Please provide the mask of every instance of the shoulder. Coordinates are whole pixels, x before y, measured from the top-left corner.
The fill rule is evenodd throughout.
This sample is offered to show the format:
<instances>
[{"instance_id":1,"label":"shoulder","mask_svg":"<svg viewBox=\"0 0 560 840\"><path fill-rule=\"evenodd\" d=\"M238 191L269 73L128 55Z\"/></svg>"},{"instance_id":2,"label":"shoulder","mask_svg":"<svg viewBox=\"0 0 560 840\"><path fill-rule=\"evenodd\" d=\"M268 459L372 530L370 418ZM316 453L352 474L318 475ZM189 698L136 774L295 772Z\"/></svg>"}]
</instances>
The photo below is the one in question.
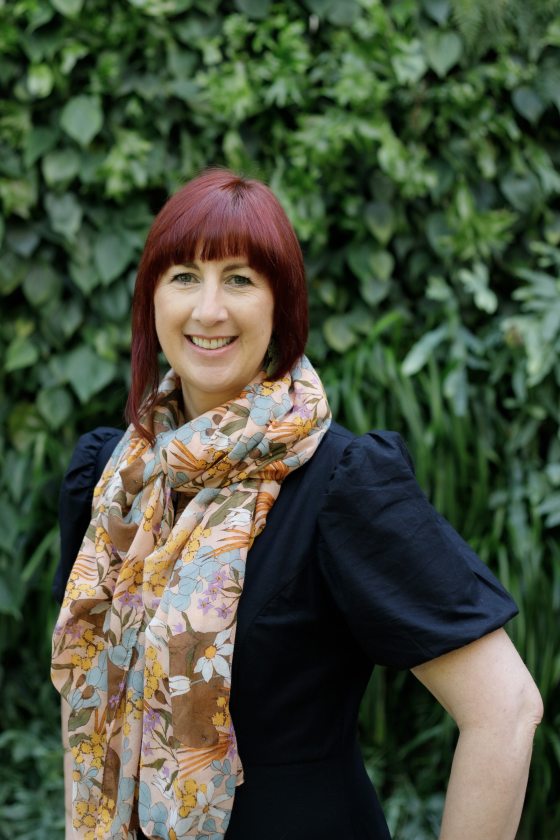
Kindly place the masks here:
<instances>
[{"instance_id":1,"label":"shoulder","mask_svg":"<svg viewBox=\"0 0 560 840\"><path fill-rule=\"evenodd\" d=\"M93 430L84 434L78 439L63 481L63 491L71 494L76 491L87 490L93 488L118 442L124 434L122 430L111 427L98 427Z\"/></svg>"},{"instance_id":2,"label":"shoulder","mask_svg":"<svg viewBox=\"0 0 560 840\"><path fill-rule=\"evenodd\" d=\"M345 487L348 483L362 486L369 482L374 485L395 478L414 477L413 461L401 435L395 431L383 430L373 430L361 436L357 436L335 423L329 447L331 452L337 455L335 466L331 476L329 491L332 492Z\"/></svg>"}]
</instances>

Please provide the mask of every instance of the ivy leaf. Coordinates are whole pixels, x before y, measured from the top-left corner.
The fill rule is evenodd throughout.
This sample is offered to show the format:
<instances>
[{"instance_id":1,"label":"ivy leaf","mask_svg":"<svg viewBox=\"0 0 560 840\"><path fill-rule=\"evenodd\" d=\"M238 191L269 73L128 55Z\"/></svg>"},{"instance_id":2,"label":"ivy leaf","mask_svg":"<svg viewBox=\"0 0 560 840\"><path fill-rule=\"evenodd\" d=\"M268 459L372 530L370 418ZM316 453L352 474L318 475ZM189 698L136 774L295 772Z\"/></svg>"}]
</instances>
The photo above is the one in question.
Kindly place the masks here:
<instances>
[{"instance_id":1,"label":"ivy leaf","mask_svg":"<svg viewBox=\"0 0 560 840\"><path fill-rule=\"evenodd\" d=\"M66 193L60 196L50 193L45 196L45 206L51 222L54 231L61 234L68 239L72 239L76 234L80 227L82 219L82 209L74 194L70 193Z\"/></svg>"},{"instance_id":2,"label":"ivy leaf","mask_svg":"<svg viewBox=\"0 0 560 840\"><path fill-rule=\"evenodd\" d=\"M27 88L32 97L39 99L47 98L52 92L54 85L54 76L49 66L45 64L33 66L29 69L27 76Z\"/></svg>"},{"instance_id":3,"label":"ivy leaf","mask_svg":"<svg viewBox=\"0 0 560 840\"><path fill-rule=\"evenodd\" d=\"M500 182L500 187L503 193L512 206L517 210L521 212L526 212L535 205L541 196L539 184L536 178L533 174L528 172L523 176L519 176L512 172L507 172Z\"/></svg>"},{"instance_id":4,"label":"ivy leaf","mask_svg":"<svg viewBox=\"0 0 560 840\"><path fill-rule=\"evenodd\" d=\"M43 389L39 392L36 403L39 413L50 427L55 430L60 428L71 415L74 407L73 401L66 388L60 387Z\"/></svg>"},{"instance_id":5,"label":"ivy leaf","mask_svg":"<svg viewBox=\"0 0 560 840\"><path fill-rule=\"evenodd\" d=\"M521 86L514 91L512 95L512 101L514 106L519 113L532 124L535 124L540 118L546 107L545 103L534 89L528 86Z\"/></svg>"},{"instance_id":6,"label":"ivy leaf","mask_svg":"<svg viewBox=\"0 0 560 840\"><path fill-rule=\"evenodd\" d=\"M65 17L73 18L81 12L83 5L83 0L50 0L52 6Z\"/></svg>"},{"instance_id":7,"label":"ivy leaf","mask_svg":"<svg viewBox=\"0 0 560 840\"><path fill-rule=\"evenodd\" d=\"M87 146L99 132L103 124L103 115L99 98L94 96L80 95L70 100L63 109L60 121L61 126L68 135L82 146Z\"/></svg>"},{"instance_id":8,"label":"ivy leaf","mask_svg":"<svg viewBox=\"0 0 560 840\"><path fill-rule=\"evenodd\" d=\"M104 284L107 285L113 280L121 275L130 263L134 255L134 248L125 233L117 233L110 231L103 231L96 240L93 251L95 265Z\"/></svg>"},{"instance_id":9,"label":"ivy leaf","mask_svg":"<svg viewBox=\"0 0 560 840\"><path fill-rule=\"evenodd\" d=\"M53 187L58 185L65 186L69 184L77 174L80 168L80 155L73 149L62 149L51 152L44 157L41 164L44 177L46 182L49 187Z\"/></svg>"},{"instance_id":10,"label":"ivy leaf","mask_svg":"<svg viewBox=\"0 0 560 840\"><path fill-rule=\"evenodd\" d=\"M78 288L87 296L98 286L100 278L93 264L89 262L84 264L74 262L70 262L69 266L70 276Z\"/></svg>"},{"instance_id":11,"label":"ivy leaf","mask_svg":"<svg viewBox=\"0 0 560 840\"><path fill-rule=\"evenodd\" d=\"M343 353L350 349L356 343L357 338L348 321L348 316L342 315L333 315L324 322L323 329L324 336L329 346L339 353Z\"/></svg>"},{"instance_id":12,"label":"ivy leaf","mask_svg":"<svg viewBox=\"0 0 560 840\"><path fill-rule=\"evenodd\" d=\"M433 20L440 25L444 24L449 17L451 10L449 0L422 0L422 6L427 15Z\"/></svg>"},{"instance_id":13,"label":"ivy leaf","mask_svg":"<svg viewBox=\"0 0 560 840\"><path fill-rule=\"evenodd\" d=\"M399 83L403 85L415 84L421 79L427 70L427 66L424 55L421 42L417 39L402 43L400 51L392 57L391 62L396 76Z\"/></svg>"},{"instance_id":14,"label":"ivy leaf","mask_svg":"<svg viewBox=\"0 0 560 840\"><path fill-rule=\"evenodd\" d=\"M17 336L9 345L6 351L4 366L4 372L10 372L32 366L38 361L39 355L38 349L34 342L28 337Z\"/></svg>"},{"instance_id":15,"label":"ivy leaf","mask_svg":"<svg viewBox=\"0 0 560 840\"><path fill-rule=\"evenodd\" d=\"M369 229L382 245L386 245L393 235L395 224L394 213L391 205L385 202L378 201L369 203L366 207L365 221Z\"/></svg>"},{"instance_id":16,"label":"ivy leaf","mask_svg":"<svg viewBox=\"0 0 560 840\"><path fill-rule=\"evenodd\" d=\"M449 70L460 60L463 49L461 38L455 32L440 32L434 29L427 34L424 42L424 46L429 66L433 69L440 78L446 76Z\"/></svg>"},{"instance_id":17,"label":"ivy leaf","mask_svg":"<svg viewBox=\"0 0 560 840\"><path fill-rule=\"evenodd\" d=\"M24 227L11 227L6 239L8 245L11 251L23 257L28 258L35 250L40 241L40 237L36 230L28 224ZM2 220L0 216L0 231L2 228Z\"/></svg>"},{"instance_id":18,"label":"ivy leaf","mask_svg":"<svg viewBox=\"0 0 560 840\"><path fill-rule=\"evenodd\" d=\"M235 6L241 13L247 15L248 18L258 20L264 20L267 16L269 12L271 4L271 0L235 0Z\"/></svg>"},{"instance_id":19,"label":"ivy leaf","mask_svg":"<svg viewBox=\"0 0 560 840\"><path fill-rule=\"evenodd\" d=\"M81 403L85 403L93 396L98 393L112 381L115 375L115 365L101 358L87 345L82 345L58 360L58 369L73 388Z\"/></svg>"},{"instance_id":20,"label":"ivy leaf","mask_svg":"<svg viewBox=\"0 0 560 840\"><path fill-rule=\"evenodd\" d=\"M29 168L46 152L53 148L57 141L58 131L54 129L45 127L37 127L28 132L25 137L24 144L24 165Z\"/></svg>"},{"instance_id":21,"label":"ivy leaf","mask_svg":"<svg viewBox=\"0 0 560 840\"><path fill-rule=\"evenodd\" d=\"M23 290L27 299L32 306L39 307L51 300L58 297L62 284L61 278L52 267L45 265L35 265L30 270L24 280L23 285Z\"/></svg>"}]
</instances>

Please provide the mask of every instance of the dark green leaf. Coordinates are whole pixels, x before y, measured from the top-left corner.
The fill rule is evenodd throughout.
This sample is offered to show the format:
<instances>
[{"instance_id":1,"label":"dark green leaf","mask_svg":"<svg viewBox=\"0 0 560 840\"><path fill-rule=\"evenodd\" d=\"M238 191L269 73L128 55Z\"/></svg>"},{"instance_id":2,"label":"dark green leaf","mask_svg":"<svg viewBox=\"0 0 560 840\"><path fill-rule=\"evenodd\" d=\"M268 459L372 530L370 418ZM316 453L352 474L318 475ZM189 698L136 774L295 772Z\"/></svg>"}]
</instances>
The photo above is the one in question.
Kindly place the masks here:
<instances>
[{"instance_id":1,"label":"dark green leaf","mask_svg":"<svg viewBox=\"0 0 560 840\"><path fill-rule=\"evenodd\" d=\"M541 195L541 193L537 179L529 172L523 176L517 176L513 172L509 172L504 175L500 182L500 186L503 193L514 208L522 212L526 212L538 202Z\"/></svg>"},{"instance_id":2,"label":"dark green leaf","mask_svg":"<svg viewBox=\"0 0 560 840\"><path fill-rule=\"evenodd\" d=\"M87 345L82 345L59 359L59 368L66 380L72 387L82 403L86 402L93 396L98 393L112 381L115 373L115 366L106 360L101 358Z\"/></svg>"},{"instance_id":3,"label":"dark green leaf","mask_svg":"<svg viewBox=\"0 0 560 840\"><path fill-rule=\"evenodd\" d=\"M44 389L39 392L37 399L37 407L41 415L50 427L55 430L60 428L71 415L74 407L73 401L70 395L66 389L62 387Z\"/></svg>"},{"instance_id":4,"label":"dark green leaf","mask_svg":"<svg viewBox=\"0 0 560 840\"><path fill-rule=\"evenodd\" d=\"M23 291L28 301L35 307L39 307L58 296L62 285L61 278L52 267L44 265L35 265L28 273L23 283Z\"/></svg>"},{"instance_id":5,"label":"dark green leaf","mask_svg":"<svg viewBox=\"0 0 560 840\"><path fill-rule=\"evenodd\" d=\"M323 333L328 345L339 353L343 353L350 349L357 341L357 337L348 322L348 318L343 315L335 315L327 318L323 326Z\"/></svg>"},{"instance_id":6,"label":"dark green leaf","mask_svg":"<svg viewBox=\"0 0 560 840\"><path fill-rule=\"evenodd\" d=\"M437 23L441 25L447 21L451 12L451 5L449 0L422 0L422 6L426 13Z\"/></svg>"},{"instance_id":7,"label":"dark green leaf","mask_svg":"<svg viewBox=\"0 0 560 840\"><path fill-rule=\"evenodd\" d=\"M25 337L16 337L10 344L7 349L4 364L4 371L11 372L20 369L32 366L36 363L39 357L39 351L32 339Z\"/></svg>"},{"instance_id":8,"label":"dark green leaf","mask_svg":"<svg viewBox=\"0 0 560 840\"><path fill-rule=\"evenodd\" d=\"M546 106L542 99L534 89L528 86L522 86L514 91L512 95L512 100L516 110L532 124L538 122Z\"/></svg>"},{"instance_id":9,"label":"dark green leaf","mask_svg":"<svg viewBox=\"0 0 560 840\"><path fill-rule=\"evenodd\" d=\"M83 6L84 0L50 0L53 7L64 16L72 18L77 16L81 11Z\"/></svg>"},{"instance_id":10,"label":"dark green leaf","mask_svg":"<svg viewBox=\"0 0 560 840\"><path fill-rule=\"evenodd\" d=\"M69 184L78 173L80 166L80 156L75 150L69 149L52 151L42 159L42 170L46 182L50 187L57 186L65 186Z\"/></svg>"},{"instance_id":11,"label":"dark green leaf","mask_svg":"<svg viewBox=\"0 0 560 840\"><path fill-rule=\"evenodd\" d=\"M41 126L31 129L25 136L24 149L24 159L26 167L30 167L46 152L53 148L57 140L58 133L55 129L48 127Z\"/></svg>"},{"instance_id":12,"label":"dark green leaf","mask_svg":"<svg viewBox=\"0 0 560 840\"><path fill-rule=\"evenodd\" d=\"M82 209L76 197L71 193L66 193L59 196L51 193L46 195L45 200L45 206L50 219L53 230L62 235L68 239L72 239L76 234L80 227L82 219Z\"/></svg>"},{"instance_id":13,"label":"dark green leaf","mask_svg":"<svg viewBox=\"0 0 560 840\"><path fill-rule=\"evenodd\" d=\"M78 264L71 262L69 266L70 274L75 284L83 293L87 295L97 287L100 281L100 277L92 263Z\"/></svg>"},{"instance_id":14,"label":"dark green leaf","mask_svg":"<svg viewBox=\"0 0 560 840\"><path fill-rule=\"evenodd\" d=\"M234 0L236 8L242 13L253 19L262 20L266 18L269 12L271 4L271 0Z\"/></svg>"},{"instance_id":15,"label":"dark green leaf","mask_svg":"<svg viewBox=\"0 0 560 840\"><path fill-rule=\"evenodd\" d=\"M441 32L437 30L430 30L426 36L424 42L424 46L429 65L437 74L441 78L447 75L450 69L457 64L461 57L463 48L461 38L455 32Z\"/></svg>"},{"instance_id":16,"label":"dark green leaf","mask_svg":"<svg viewBox=\"0 0 560 840\"><path fill-rule=\"evenodd\" d=\"M36 248L40 241L40 237L36 230L29 224L24 227L12 227L9 231L6 237L6 241L10 250L23 257L29 257Z\"/></svg>"},{"instance_id":17,"label":"dark green leaf","mask_svg":"<svg viewBox=\"0 0 560 840\"><path fill-rule=\"evenodd\" d=\"M94 258L95 264L103 283L107 284L121 275L130 263L134 255L134 249L130 241L124 233L105 231L97 237L94 247Z\"/></svg>"},{"instance_id":18,"label":"dark green leaf","mask_svg":"<svg viewBox=\"0 0 560 840\"><path fill-rule=\"evenodd\" d=\"M369 203L366 207L366 211L365 220L368 227L381 244L386 245L393 235L395 224L394 212L392 206L385 202L378 201Z\"/></svg>"},{"instance_id":19,"label":"dark green leaf","mask_svg":"<svg viewBox=\"0 0 560 840\"><path fill-rule=\"evenodd\" d=\"M63 109L60 120L61 126L68 135L82 146L87 146L103 127L103 115L99 98L94 96L80 95L70 100Z\"/></svg>"}]
</instances>

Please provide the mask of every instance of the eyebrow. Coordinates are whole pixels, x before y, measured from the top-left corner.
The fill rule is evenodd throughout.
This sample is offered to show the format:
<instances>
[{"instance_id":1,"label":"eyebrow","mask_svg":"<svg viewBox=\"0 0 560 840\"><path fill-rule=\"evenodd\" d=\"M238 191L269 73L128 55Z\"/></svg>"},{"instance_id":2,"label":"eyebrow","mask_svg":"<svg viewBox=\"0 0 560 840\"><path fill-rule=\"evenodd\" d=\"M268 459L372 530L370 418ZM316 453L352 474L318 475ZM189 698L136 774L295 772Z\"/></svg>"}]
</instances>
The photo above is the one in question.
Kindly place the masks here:
<instances>
[{"instance_id":1,"label":"eyebrow","mask_svg":"<svg viewBox=\"0 0 560 840\"><path fill-rule=\"evenodd\" d=\"M225 266L221 271L224 272L240 269L248 269L251 267L246 263L233 263ZM195 262L186 262L182 264L187 268L194 268L200 270L199 264Z\"/></svg>"}]
</instances>

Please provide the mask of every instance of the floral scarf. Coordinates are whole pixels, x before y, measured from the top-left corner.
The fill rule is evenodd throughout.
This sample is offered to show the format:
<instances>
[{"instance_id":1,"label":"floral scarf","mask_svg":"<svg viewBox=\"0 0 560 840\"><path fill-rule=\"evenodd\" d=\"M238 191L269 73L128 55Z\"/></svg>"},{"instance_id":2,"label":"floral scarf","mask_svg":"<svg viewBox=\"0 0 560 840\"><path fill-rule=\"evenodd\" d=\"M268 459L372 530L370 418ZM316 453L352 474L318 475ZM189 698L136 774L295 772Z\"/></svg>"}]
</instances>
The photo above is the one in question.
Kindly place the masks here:
<instances>
[{"instance_id":1,"label":"floral scarf","mask_svg":"<svg viewBox=\"0 0 560 840\"><path fill-rule=\"evenodd\" d=\"M95 490L91 522L71 573L53 640L53 683L70 704L69 740L73 758L73 826L76 839L135 838L139 826L148 837L175 840L182 838L224 838L237 785L242 782L242 771L229 712L229 697L238 603L243 587L247 552L262 529L286 476L311 458L330 423L330 411L320 379L304 356L287 376L270 382L263 371L236 399L185 423L178 405L179 383L172 370L162 382L158 402L147 419L157 436L153 447L130 426L110 459Z\"/></svg>"}]
</instances>

